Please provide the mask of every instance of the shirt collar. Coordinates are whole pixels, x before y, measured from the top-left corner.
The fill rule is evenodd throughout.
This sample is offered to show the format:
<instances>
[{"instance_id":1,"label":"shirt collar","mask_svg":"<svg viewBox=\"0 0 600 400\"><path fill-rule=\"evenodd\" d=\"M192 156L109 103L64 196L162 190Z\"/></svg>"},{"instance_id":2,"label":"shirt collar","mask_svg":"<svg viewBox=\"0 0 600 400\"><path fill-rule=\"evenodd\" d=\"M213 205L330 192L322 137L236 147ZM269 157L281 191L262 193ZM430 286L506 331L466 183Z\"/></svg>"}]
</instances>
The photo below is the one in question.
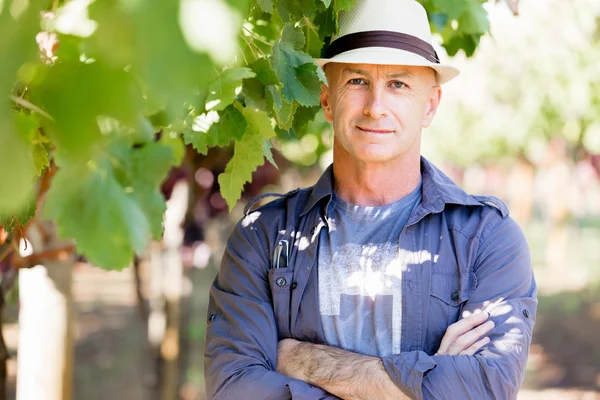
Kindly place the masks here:
<instances>
[{"instance_id":1,"label":"shirt collar","mask_svg":"<svg viewBox=\"0 0 600 400\"><path fill-rule=\"evenodd\" d=\"M421 156L422 193L421 206L431 212L441 212L447 204L482 206L483 204L471 197L459 187L441 171L425 158ZM333 165L330 165L325 171L313 187L309 198L300 216L301 217L307 213L318 203L325 199L327 200L327 207L331 200L333 189Z\"/></svg>"},{"instance_id":2,"label":"shirt collar","mask_svg":"<svg viewBox=\"0 0 600 400\"><path fill-rule=\"evenodd\" d=\"M313 187L309 198L300 216L301 217L307 213L319 202L325 198L327 198L327 208L332 196L333 190L333 164L330 164Z\"/></svg>"}]
</instances>

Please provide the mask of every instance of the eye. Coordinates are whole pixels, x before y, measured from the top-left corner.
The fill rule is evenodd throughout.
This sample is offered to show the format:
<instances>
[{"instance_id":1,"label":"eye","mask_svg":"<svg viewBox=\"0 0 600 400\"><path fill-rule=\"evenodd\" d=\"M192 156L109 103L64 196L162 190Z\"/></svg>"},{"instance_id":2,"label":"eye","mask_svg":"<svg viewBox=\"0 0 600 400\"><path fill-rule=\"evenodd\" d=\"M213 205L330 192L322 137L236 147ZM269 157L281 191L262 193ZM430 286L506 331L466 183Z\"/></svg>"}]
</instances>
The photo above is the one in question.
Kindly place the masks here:
<instances>
[{"instance_id":1,"label":"eye","mask_svg":"<svg viewBox=\"0 0 600 400\"><path fill-rule=\"evenodd\" d=\"M406 85L406 84L400 81L394 81L392 84L394 88L401 89L407 86Z\"/></svg>"},{"instance_id":2,"label":"eye","mask_svg":"<svg viewBox=\"0 0 600 400\"><path fill-rule=\"evenodd\" d=\"M366 81L364 79L360 78L352 78L354 79L350 79L349 82L352 85L362 85L366 84Z\"/></svg>"}]
</instances>

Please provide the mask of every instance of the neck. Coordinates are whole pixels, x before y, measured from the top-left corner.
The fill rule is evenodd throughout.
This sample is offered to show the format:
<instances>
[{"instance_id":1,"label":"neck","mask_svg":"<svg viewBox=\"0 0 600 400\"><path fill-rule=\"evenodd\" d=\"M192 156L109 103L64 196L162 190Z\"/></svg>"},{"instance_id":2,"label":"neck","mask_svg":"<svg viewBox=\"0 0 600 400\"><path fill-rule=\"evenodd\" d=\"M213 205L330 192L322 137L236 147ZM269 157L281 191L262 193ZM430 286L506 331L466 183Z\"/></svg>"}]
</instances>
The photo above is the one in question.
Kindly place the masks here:
<instances>
[{"instance_id":1,"label":"neck","mask_svg":"<svg viewBox=\"0 0 600 400\"><path fill-rule=\"evenodd\" d=\"M348 203L363 206L379 206L389 204L403 198L415 190L421 180L420 159L420 154L409 156L383 164L362 163L347 163L341 162L337 163L334 156L333 170L334 180L334 190L339 197Z\"/></svg>"}]
</instances>

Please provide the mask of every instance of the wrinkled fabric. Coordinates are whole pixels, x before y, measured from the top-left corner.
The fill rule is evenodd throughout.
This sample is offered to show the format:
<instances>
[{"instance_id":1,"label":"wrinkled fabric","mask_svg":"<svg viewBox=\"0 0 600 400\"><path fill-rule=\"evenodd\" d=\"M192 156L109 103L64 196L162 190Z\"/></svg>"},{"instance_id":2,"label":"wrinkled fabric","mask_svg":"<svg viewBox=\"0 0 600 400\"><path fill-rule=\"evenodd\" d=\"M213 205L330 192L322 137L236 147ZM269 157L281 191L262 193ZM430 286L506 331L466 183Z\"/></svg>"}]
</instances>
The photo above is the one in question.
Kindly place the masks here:
<instances>
[{"instance_id":1,"label":"wrinkled fabric","mask_svg":"<svg viewBox=\"0 0 600 400\"><path fill-rule=\"evenodd\" d=\"M422 190L421 202L412 212L399 238L400 253L403 259L401 353L382 357L384 367L395 384L409 397L415 399L514 399L522 382L537 308L537 293L527 243L519 227L509 216L505 204L492 197L468 195L428 161L421 158ZM294 191L246 215L235 227L228 241L220 269L210 290L205 355L205 374L207 397L213 399L330 399L337 398L318 388L275 372L278 341L284 338L326 344L319 313L317 252L320 230L328 228L327 207L332 195L332 170L331 166L313 187ZM491 341L473 356L435 356L447 327L460 319L464 311L474 312L482 309L489 311L496 326L488 335ZM286 268L273 268L274 251L281 239L290 242L289 262Z\"/></svg>"}]
</instances>

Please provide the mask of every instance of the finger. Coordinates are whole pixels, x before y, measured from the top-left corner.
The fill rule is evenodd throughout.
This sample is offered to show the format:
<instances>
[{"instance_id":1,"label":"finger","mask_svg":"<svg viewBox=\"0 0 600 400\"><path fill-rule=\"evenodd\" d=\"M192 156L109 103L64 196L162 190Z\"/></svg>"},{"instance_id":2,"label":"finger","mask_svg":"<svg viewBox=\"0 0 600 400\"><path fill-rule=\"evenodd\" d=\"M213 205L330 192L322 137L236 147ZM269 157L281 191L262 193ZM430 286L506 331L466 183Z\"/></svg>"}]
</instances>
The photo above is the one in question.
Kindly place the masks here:
<instances>
[{"instance_id":1,"label":"finger","mask_svg":"<svg viewBox=\"0 0 600 400\"><path fill-rule=\"evenodd\" d=\"M462 355L474 355L477 351L490 342L490 338L489 337L485 337L476 342L467 349L459 353Z\"/></svg>"},{"instance_id":2,"label":"finger","mask_svg":"<svg viewBox=\"0 0 600 400\"><path fill-rule=\"evenodd\" d=\"M456 355L467 349L482 337L492 330L495 325L493 321L489 320L483 324L462 335L458 338L450 345L448 350L448 354L452 355Z\"/></svg>"},{"instance_id":3,"label":"finger","mask_svg":"<svg viewBox=\"0 0 600 400\"><path fill-rule=\"evenodd\" d=\"M450 346L461 336L475 327L480 325L489 318L489 313L485 312L479 312L474 314L473 314L468 317L458 321L447 328L439 348L438 353L445 354Z\"/></svg>"}]
</instances>

